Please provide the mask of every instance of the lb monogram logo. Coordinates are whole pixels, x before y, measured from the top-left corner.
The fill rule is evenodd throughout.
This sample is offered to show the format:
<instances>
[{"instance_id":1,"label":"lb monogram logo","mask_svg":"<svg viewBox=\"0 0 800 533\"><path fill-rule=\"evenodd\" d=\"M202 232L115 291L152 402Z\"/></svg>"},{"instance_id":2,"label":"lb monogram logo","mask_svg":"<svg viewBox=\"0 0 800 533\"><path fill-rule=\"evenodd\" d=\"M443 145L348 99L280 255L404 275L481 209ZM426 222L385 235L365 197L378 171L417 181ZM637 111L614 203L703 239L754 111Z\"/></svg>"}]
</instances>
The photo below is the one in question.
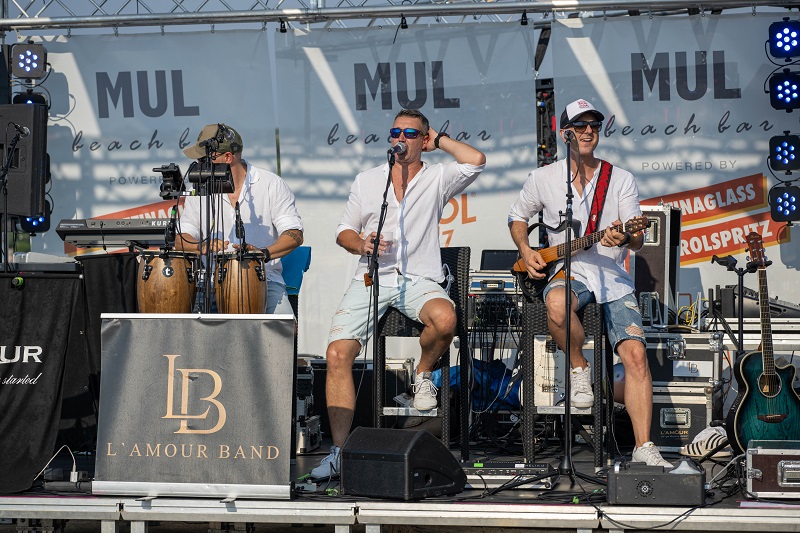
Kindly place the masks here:
<instances>
[{"instance_id":1,"label":"lb monogram logo","mask_svg":"<svg viewBox=\"0 0 800 533\"><path fill-rule=\"evenodd\" d=\"M217 398L222 389L222 380L218 373L208 369L188 368L175 368L175 359L180 355L164 355L168 360L167 385L167 399L166 414L163 418L180 420L180 428L174 433L203 434L211 434L217 432L226 424L226 411L224 406ZM199 399L200 402L206 402L210 404L202 414L189 414L190 397L203 393L196 390L208 380L199 380L197 375L206 374L211 377L213 384L213 389L210 394ZM217 418L214 426L208 429L199 429L195 427L189 428L189 420L212 420L209 416L214 406ZM180 384L180 396L178 400L178 413L175 412L175 386L176 382Z\"/></svg>"}]
</instances>

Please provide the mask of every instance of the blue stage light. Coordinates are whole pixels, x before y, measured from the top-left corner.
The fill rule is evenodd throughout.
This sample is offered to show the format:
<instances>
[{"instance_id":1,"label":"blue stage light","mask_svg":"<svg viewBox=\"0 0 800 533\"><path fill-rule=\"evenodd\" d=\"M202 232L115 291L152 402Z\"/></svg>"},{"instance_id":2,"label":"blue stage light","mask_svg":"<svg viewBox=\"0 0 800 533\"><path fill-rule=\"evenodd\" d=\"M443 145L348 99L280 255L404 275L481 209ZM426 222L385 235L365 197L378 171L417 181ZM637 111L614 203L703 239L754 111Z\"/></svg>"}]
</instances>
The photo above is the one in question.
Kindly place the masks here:
<instances>
[{"instance_id":1,"label":"blue stage light","mask_svg":"<svg viewBox=\"0 0 800 533\"><path fill-rule=\"evenodd\" d=\"M769 91L770 103L774 109L783 110L789 112L800 107L800 75L785 69L783 72L774 74L769 78Z\"/></svg>"},{"instance_id":2,"label":"blue stage light","mask_svg":"<svg viewBox=\"0 0 800 533\"><path fill-rule=\"evenodd\" d=\"M791 171L800 170L800 136L796 135L790 135L786 131L785 134L770 138L769 143L769 164L773 171Z\"/></svg>"},{"instance_id":3,"label":"blue stage light","mask_svg":"<svg viewBox=\"0 0 800 533\"><path fill-rule=\"evenodd\" d=\"M13 45L11 53L11 61L12 75L19 78L28 79L39 79L45 76L47 64L47 51L43 45L30 43L19 44Z\"/></svg>"},{"instance_id":4,"label":"blue stage light","mask_svg":"<svg viewBox=\"0 0 800 533\"><path fill-rule=\"evenodd\" d=\"M800 220L800 187L794 186L774 186L769 193L769 199L771 218L777 222L792 222Z\"/></svg>"},{"instance_id":5,"label":"blue stage light","mask_svg":"<svg viewBox=\"0 0 800 533\"><path fill-rule=\"evenodd\" d=\"M796 57L800 57L800 21L794 21L784 18L783 21L774 23L769 26L769 52L773 57L791 59Z\"/></svg>"}]
</instances>

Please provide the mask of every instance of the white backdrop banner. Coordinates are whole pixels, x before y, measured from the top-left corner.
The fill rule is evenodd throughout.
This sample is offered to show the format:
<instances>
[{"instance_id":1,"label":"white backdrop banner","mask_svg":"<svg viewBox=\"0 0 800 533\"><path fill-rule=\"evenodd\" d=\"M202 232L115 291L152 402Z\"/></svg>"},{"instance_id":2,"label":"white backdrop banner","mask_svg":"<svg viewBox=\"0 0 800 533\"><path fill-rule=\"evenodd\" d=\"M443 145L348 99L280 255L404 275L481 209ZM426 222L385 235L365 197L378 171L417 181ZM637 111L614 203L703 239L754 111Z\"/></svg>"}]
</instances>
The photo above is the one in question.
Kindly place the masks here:
<instances>
[{"instance_id":1,"label":"white backdrop banner","mask_svg":"<svg viewBox=\"0 0 800 533\"><path fill-rule=\"evenodd\" d=\"M301 325L300 352L324 353L330 320L355 268L355 257L335 245L335 231L344 208L351 183L359 171L384 163L389 145L388 131L398 110L417 107L429 118L432 127L473 145L487 154L487 169L474 184L447 207L440 225L441 246L471 246L473 267L478 268L481 249L513 249L506 224L507 212L529 170L536 166L536 122L533 56L538 33L531 26L504 24L398 28L394 26L343 30L298 31L276 35L281 162L283 175L298 196L298 206L306 226L306 243L313 247L312 265L300 295ZM435 152L424 157L433 163L449 156Z\"/></svg>"},{"instance_id":2,"label":"white backdrop banner","mask_svg":"<svg viewBox=\"0 0 800 533\"><path fill-rule=\"evenodd\" d=\"M167 217L171 202L162 202L159 193L161 177L152 168L175 162L185 171L190 162L180 150L195 141L202 127L207 123L224 122L238 130L244 139L244 156L259 165L272 168L276 153L271 81L266 31L219 31L198 33L127 35L99 35L62 37L46 42L50 72L42 85L51 100L48 151L51 157L54 224L65 218L104 218ZM50 253L64 252L64 244L53 230L34 241L35 245Z\"/></svg>"},{"instance_id":3,"label":"white backdrop banner","mask_svg":"<svg viewBox=\"0 0 800 533\"><path fill-rule=\"evenodd\" d=\"M796 116L772 109L763 87L774 67L767 58L764 45L769 24L778 20L775 16L749 15L600 19L568 19L554 24L552 39L557 111L576 98L590 99L606 116L598 154L636 175L643 204L669 203L682 209L680 292L695 295L717 285L736 284L737 276L710 262L712 256L734 255L744 267L745 237L752 230L762 235L768 257L774 262L769 271L773 296L792 302L800 301L800 286L794 280L800 267L800 246L790 240L790 227L771 221L767 200L768 189L777 183L767 167L769 137L796 129ZM755 278L745 280L747 286L758 288ZM684 296L678 304L689 304Z\"/></svg>"}]
</instances>

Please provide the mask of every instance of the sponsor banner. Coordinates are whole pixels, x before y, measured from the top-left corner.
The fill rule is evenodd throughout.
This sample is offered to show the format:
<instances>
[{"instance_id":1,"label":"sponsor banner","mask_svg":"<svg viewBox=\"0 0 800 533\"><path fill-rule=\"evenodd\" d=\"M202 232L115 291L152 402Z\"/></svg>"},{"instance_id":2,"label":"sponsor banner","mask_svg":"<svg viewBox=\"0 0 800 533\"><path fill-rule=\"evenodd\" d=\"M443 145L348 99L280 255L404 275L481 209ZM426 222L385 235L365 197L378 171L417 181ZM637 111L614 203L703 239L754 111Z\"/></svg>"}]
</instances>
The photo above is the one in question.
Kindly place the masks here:
<instances>
[{"instance_id":1,"label":"sponsor banner","mask_svg":"<svg viewBox=\"0 0 800 533\"><path fill-rule=\"evenodd\" d=\"M588 98L606 115L597 154L636 175L641 197L649 203L665 202L682 209L682 248L679 292L695 294L720 283L718 266L709 264L711 255L744 254L743 235L757 225L766 245L774 247L770 277L784 282L781 299L800 303L800 285L789 282L800 265L800 260L786 225L772 222L766 209L768 190L778 182L766 170L769 138L797 128L791 114L772 109L763 87L774 67L765 55L764 41L769 24L779 19L775 16L761 13L714 16L660 17L629 17L617 19L564 19L553 22L555 106L558 111L577 98ZM745 279L747 286L755 287L756 279Z\"/></svg>"},{"instance_id":2,"label":"sponsor banner","mask_svg":"<svg viewBox=\"0 0 800 533\"><path fill-rule=\"evenodd\" d=\"M487 153L487 168L477 181L445 207L440 227L441 246L471 246L474 268L478 267L482 249L514 248L506 224L507 213L529 171L537 166L534 52L539 31L514 23L504 24L414 25L397 33L397 26L350 29L299 30L275 35L282 172L298 197L298 208L306 226L306 243L312 247L314 258L300 294L300 351L321 354L325 351L330 320L354 270L354 257L335 245L335 233L356 173L384 163L390 143L388 133L397 112L403 108L419 108L429 119L432 126ZM439 151L424 155L423 160L434 163L453 159Z\"/></svg>"},{"instance_id":3,"label":"sponsor banner","mask_svg":"<svg viewBox=\"0 0 800 533\"><path fill-rule=\"evenodd\" d=\"M660 203L669 204L676 208L681 209L681 221L683 225L691 225L711 220L725 218L738 213L760 210L766 207L768 202L768 186L766 177L760 174L736 178L701 188L687 190L640 201L644 205L656 205Z\"/></svg>"},{"instance_id":4,"label":"sponsor banner","mask_svg":"<svg viewBox=\"0 0 800 533\"><path fill-rule=\"evenodd\" d=\"M790 240L782 236L784 226L771 220L769 211L730 218L722 222L702 227L683 227L681 234L681 265L687 265L702 262L709 262L714 255L720 256L733 255L745 252L747 247L746 236L751 232L757 232L762 236L764 246L788 245Z\"/></svg>"},{"instance_id":5,"label":"sponsor banner","mask_svg":"<svg viewBox=\"0 0 800 533\"><path fill-rule=\"evenodd\" d=\"M170 486L173 494L191 494L191 487L177 488L173 484L213 486L289 485L292 398L294 319L288 315L250 315L142 315L104 315L102 327L102 366L97 451L96 476L106 494L113 493L114 481L121 487ZM157 495L158 488L147 488L148 495ZM218 496L236 496L223 490Z\"/></svg>"},{"instance_id":6,"label":"sponsor banner","mask_svg":"<svg viewBox=\"0 0 800 533\"><path fill-rule=\"evenodd\" d=\"M0 422L0 493L20 492L30 488L36 475L46 466L53 454L61 418L62 386L71 323L75 315L81 279L50 279L43 277L26 277L19 288L12 287L8 278L0 286L0 322L3 326L0 330L0 402L3 412Z\"/></svg>"}]
</instances>

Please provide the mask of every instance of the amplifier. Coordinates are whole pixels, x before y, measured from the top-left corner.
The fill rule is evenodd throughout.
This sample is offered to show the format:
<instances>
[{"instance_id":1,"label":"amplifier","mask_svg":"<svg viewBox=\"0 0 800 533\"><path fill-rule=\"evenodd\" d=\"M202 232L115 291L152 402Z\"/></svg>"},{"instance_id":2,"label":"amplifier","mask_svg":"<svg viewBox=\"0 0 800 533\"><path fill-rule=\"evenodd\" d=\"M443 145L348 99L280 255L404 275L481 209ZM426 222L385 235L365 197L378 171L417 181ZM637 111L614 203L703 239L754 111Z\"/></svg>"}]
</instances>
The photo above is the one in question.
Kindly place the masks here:
<instances>
[{"instance_id":1,"label":"amplifier","mask_svg":"<svg viewBox=\"0 0 800 533\"><path fill-rule=\"evenodd\" d=\"M656 298L646 298L646 300L659 306L659 310L651 309L648 315L652 317L658 315L662 317L663 323L676 323L669 316L669 310L676 310L680 265L680 229L681 210L668 205L642 206L643 215L647 217L651 224L646 233L643 247L639 251L631 253L630 266L635 285L636 297L641 301L642 294L651 293L657 294Z\"/></svg>"},{"instance_id":2,"label":"amplifier","mask_svg":"<svg viewBox=\"0 0 800 533\"><path fill-rule=\"evenodd\" d=\"M541 477L541 479L509 488L535 490L549 490L553 485L553 479L558 473L552 466L546 463L485 462L476 462L470 467L464 467L463 469L467 477L467 483L465 487L480 490L486 488L498 488L506 484L511 485L518 481L523 481L527 478Z\"/></svg>"},{"instance_id":3,"label":"amplifier","mask_svg":"<svg viewBox=\"0 0 800 533\"><path fill-rule=\"evenodd\" d=\"M746 467L747 491L757 498L769 498L796 499L800 498L800 441L777 441L755 440L749 442L746 454Z\"/></svg>"},{"instance_id":4,"label":"amplifier","mask_svg":"<svg viewBox=\"0 0 800 533\"><path fill-rule=\"evenodd\" d=\"M618 461L608 473L607 503L620 505L677 506L699 506L705 504L705 471L685 459L676 469L668 470L659 466L649 466L644 463L634 462L623 463Z\"/></svg>"}]
</instances>

